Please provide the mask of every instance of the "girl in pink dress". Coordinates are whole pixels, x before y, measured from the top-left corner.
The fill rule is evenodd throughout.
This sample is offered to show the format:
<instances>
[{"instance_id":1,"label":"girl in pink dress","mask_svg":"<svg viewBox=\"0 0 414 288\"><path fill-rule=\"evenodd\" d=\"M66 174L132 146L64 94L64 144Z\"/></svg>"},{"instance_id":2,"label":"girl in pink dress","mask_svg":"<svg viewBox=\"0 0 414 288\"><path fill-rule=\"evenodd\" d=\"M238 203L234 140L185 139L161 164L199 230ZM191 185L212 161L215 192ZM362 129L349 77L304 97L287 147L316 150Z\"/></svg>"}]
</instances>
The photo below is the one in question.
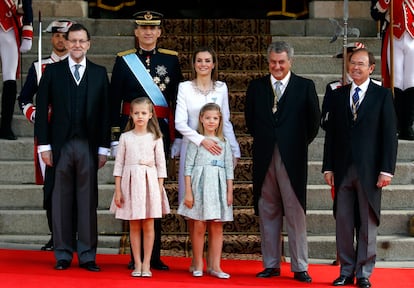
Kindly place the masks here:
<instances>
[{"instance_id":1,"label":"girl in pink dress","mask_svg":"<svg viewBox=\"0 0 414 288\"><path fill-rule=\"evenodd\" d=\"M115 218L129 221L131 246L135 262L135 270L130 274L134 277L151 277L150 262L154 240L154 218L159 218L170 212L169 202L163 184L167 174L165 157L162 136L152 102L146 97L135 98L131 103L130 116L125 131L120 138L113 174L115 178L115 191L110 210L115 214ZM141 262L141 228L143 232L144 257Z\"/></svg>"}]
</instances>

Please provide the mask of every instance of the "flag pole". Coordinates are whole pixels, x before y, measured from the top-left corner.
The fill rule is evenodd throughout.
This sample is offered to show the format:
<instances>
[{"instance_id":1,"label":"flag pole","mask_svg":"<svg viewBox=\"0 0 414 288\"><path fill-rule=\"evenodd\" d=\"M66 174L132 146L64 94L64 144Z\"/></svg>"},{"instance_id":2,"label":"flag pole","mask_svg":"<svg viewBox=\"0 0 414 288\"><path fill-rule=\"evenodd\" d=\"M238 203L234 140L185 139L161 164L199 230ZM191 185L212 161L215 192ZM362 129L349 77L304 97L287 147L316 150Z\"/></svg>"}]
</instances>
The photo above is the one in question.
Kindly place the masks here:
<instances>
[{"instance_id":1,"label":"flag pole","mask_svg":"<svg viewBox=\"0 0 414 288\"><path fill-rule=\"evenodd\" d=\"M42 75L42 37L42 28L41 13L39 9L39 28L38 47L38 61L37 80L39 84L40 80L40 79Z\"/></svg>"},{"instance_id":2,"label":"flag pole","mask_svg":"<svg viewBox=\"0 0 414 288\"><path fill-rule=\"evenodd\" d=\"M390 72L390 86L393 97L394 97L394 53L394 49L393 24L393 0L390 1L389 10L389 14L390 20L389 25L390 29L389 34L390 54L390 68L389 66Z\"/></svg>"},{"instance_id":3,"label":"flag pole","mask_svg":"<svg viewBox=\"0 0 414 288\"><path fill-rule=\"evenodd\" d=\"M344 26L343 45L343 58L342 85L346 85L348 79L347 78L347 60L348 62L347 55L347 45L348 25L349 12L348 8L349 8L348 4L348 0L344 0L344 8L343 6L344 12L344 19L343 17L344 22Z\"/></svg>"}]
</instances>

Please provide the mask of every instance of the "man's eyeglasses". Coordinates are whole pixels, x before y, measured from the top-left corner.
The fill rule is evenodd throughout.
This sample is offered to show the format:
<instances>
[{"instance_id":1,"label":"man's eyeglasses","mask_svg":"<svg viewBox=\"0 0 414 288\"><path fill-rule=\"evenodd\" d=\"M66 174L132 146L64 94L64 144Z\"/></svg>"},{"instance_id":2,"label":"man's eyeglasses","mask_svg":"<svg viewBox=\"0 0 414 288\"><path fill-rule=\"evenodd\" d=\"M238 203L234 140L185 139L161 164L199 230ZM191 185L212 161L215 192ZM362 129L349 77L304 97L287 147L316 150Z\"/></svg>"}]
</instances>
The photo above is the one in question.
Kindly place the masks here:
<instances>
[{"instance_id":1,"label":"man's eyeglasses","mask_svg":"<svg viewBox=\"0 0 414 288\"><path fill-rule=\"evenodd\" d=\"M75 45L79 43L81 45L83 45L87 43L88 42L90 41L88 40L82 40L84 39L80 40L76 40L72 39L73 40L66 40L68 41L73 45Z\"/></svg>"}]
</instances>

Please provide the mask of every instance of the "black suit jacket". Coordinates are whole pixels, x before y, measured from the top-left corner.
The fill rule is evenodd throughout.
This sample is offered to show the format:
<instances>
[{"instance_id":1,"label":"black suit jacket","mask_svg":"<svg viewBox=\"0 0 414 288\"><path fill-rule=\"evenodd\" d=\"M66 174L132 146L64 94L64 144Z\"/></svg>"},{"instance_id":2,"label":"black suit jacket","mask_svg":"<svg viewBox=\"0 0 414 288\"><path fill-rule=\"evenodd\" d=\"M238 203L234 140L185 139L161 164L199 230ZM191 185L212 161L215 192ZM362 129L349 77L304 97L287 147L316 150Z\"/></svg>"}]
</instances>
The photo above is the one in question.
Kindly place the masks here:
<instances>
[{"instance_id":1,"label":"black suit jacket","mask_svg":"<svg viewBox=\"0 0 414 288\"><path fill-rule=\"evenodd\" d=\"M60 151L63 145L69 140L71 125L71 102L70 87L74 81L67 59L63 61L47 65L40 82L36 102L37 106L35 126L35 135L38 145L43 145L50 144L52 148L54 165L56 164L59 159ZM110 142L110 123L109 98L108 93L109 83L106 68L87 60L85 73L82 81L87 81L86 120L85 126L87 131L89 144L91 151L95 151L98 156L98 147L105 147L109 148ZM53 186L54 172L53 167L47 167L45 178L45 192L50 192ZM50 119L48 114L49 106L51 107L52 111Z\"/></svg>"},{"instance_id":2,"label":"black suit jacket","mask_svg":"<svg viewBox=\"0 0 414 288\"><path fill-rule=\"evenodd\" d=\"M371 80L364 99L359 107L356 121L354 121L349 102L351 84L334 90L332 99L327 131L325 137L323 164L322 171L334 171L335 190L337 191L351 165L355 165L357 170L362 187L368 198L370 205L375 212L379 225L381 201L381 189L375 186L380 172L394 174L395 170L398 141L397 137L396 118L391 91L376 84ZM335 197L334 202L334 214L337 205Z\"/></svg>"},{"instance_id":3,"label":"black suit jacket","mask_svg":"<svg viewBox=\"0 0 414 288\"><path fill-rule=\"evenodd\" d=\"M313 81L291 73L291 77L278 106L278 111L274 117L272 110L274 99L273 90L270 79L270 74L258 79L252 80L249 84L246 95L245 118L248 131L253 137L253 186L255 211L258 215L258 201L261 195L261 188L273 154L276 143L277 144L284 164L296 195L305 212L306 210L306 194L307 172L308 146L316 136L319 128L320 110L318 98Z\"/></svg>"}]
</instances>

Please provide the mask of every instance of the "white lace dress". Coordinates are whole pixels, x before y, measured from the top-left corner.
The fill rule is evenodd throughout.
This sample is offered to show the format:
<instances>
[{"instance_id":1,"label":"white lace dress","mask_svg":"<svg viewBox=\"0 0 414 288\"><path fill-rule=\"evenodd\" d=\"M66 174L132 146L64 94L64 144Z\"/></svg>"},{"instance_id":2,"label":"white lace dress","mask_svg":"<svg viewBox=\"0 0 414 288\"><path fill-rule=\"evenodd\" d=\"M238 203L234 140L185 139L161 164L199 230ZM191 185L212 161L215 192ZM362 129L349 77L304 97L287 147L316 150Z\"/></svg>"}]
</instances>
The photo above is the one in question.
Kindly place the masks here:
<instances>
[{"instance_id":1,"label":"white lace dress","mask_svg":"<svg viewBox=\"0 0 414 288\"><path fill-rule=\"evenodd\" d=\"M115 213L115 218L126 220L134 220L152 218L161 218L162 215L170 213L170 207L165 189L161 192L159 187L158 178L167 178L166 163L162 137L154 141L152 132L144 135L137 135L130 131L123 133L120 137L118 151L116 156L113 175L116 176L121 176L121 189L124 202L121 208L116 207L113 197L109 211Z\"/></svg>"}]
</instances>

